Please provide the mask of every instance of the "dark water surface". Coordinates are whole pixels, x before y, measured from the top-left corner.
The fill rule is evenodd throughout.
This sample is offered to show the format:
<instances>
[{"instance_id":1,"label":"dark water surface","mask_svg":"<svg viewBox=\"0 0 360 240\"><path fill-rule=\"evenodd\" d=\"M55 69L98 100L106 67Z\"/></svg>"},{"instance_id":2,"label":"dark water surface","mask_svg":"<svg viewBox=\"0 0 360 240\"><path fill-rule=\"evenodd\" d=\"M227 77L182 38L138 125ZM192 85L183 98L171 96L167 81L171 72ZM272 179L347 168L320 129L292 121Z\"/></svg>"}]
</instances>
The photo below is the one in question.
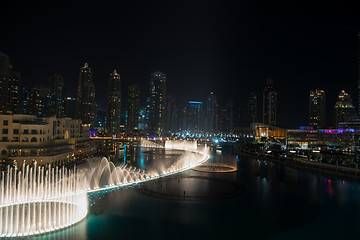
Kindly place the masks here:
<instances>
[{"instance_id":1,"label":"dark water surface","mask_svg":"<svg viewBox=\"0 0 360 240\"><path fill-rule=\"evenodd\" d=\"M359 239L360 227L360 184L357 182L300 170L274 163L259 160L244 156L235 156L230 149L213 153L212 161L227 162L237 164L238 171L231 173L209 173L190 170L184 173L125 189L119 189L110 193L89 195L90 208L88 218L72 228L42 237L44 239L229 239ZM166 156L160 151L136 149L124 160L141 167L155 169L160 160L166 167L182 155L178 151Z\"/></svg>"}]
</instances>

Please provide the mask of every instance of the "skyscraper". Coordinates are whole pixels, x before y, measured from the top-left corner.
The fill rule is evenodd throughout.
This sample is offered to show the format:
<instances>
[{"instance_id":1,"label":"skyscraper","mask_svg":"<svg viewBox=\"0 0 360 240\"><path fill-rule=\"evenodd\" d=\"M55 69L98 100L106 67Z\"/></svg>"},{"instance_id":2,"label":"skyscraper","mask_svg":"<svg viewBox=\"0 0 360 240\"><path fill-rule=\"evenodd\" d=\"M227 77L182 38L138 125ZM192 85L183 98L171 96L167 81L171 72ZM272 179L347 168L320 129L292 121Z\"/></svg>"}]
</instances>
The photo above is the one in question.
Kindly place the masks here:
<instances>
[{"instance_id":1,"label":"skyscraper","mask_svg":"<svg viewBox=\"0 0 360 240\"><path fill-rule=\"evenodd\" d=\"M106 113L107 111L106 126L106 130L108 135L116 135L120 133L121 131L121 126L120 128L121 120L121 84L120 73L119 75L115 69L110 75L108 82L107 102L107 106Z\"/></svg>"},{"instance_id":2,"label":"skyscraper","mask_svg":"<svg viewBox=\"0 0 360 240\"><path fill-rule=\"evenodd\" d=\"M106 125L106 118L107 118L106 114L106 110L101 108L102 107L97 106L97 111L95 124L94 129L96 134L94 135L100 136L104 136L106 135L105 131Z\"/></svg>"},{"instance_id":3,"label":"skyscraper","mask_svg":"<svg viewBox=\"0 0 360 240\"><path fill-rule=\"evenodd\" d=\"M11 76L11 70L9 57L5 54L4 53L0 53L0 103L0 113L3 114L9 114L11 113L9 108L10 108L9 104L8 97L9 80Z\"/></svg>"},{"instance_id":4,"label":"skyscraper","mask_svg":"<svg viewBox=\"0 0 360 240\"><path fill-rule=\"evenodd\" d=\"M72 97L66 97L64 103L65 109L64 116L66 117L75 119L76 117L76 98Z\"/></svg>"},{"instance_id":5,"label":"skyscraper","mask_svg":"<svg viewBox=\"0 0 360 240\"><path fill-rule=\"evenodd\" d=\"M166 93L166 74L158 71L151 74L150 88L149 101L149 131L152 133L162 134L165 126L165 115Z\"/></svg>"},{"instance_id":6,"label":"skyscraper","mask_svg":"<svg viewBox=\"0 0 360 240\"><path fill-rule=\"evenodd\" d=\"M277 123L277 91L276 93L273 87L273 80L269 78L268 78L266 82L266 83L263 94L263 123L271 125L276 125Z\"/></svg>"},{"instance_id":7,"label":"skyscraper","mask_svg":"<svg viewBox=\"0 0 360 240\"><path fill-rule=\"evenodd\" d=\"M31 89L28 94L26 106L27 106L27 114L39 116L37 117L50 117L51 115L51 95L50 90L47 86L40 85Z\"/></svg>"},{"instance_id":8,"label":"skyscraper","mask_svg":"<svg viewBox=\"0 0 360 240\"><path fill-rule=\"evenodd\" d=\"M309 106L309 125L315 129L325 128L326 126L326 96L324 91L316 89L315 91L310 91Z\"/></svg>"},{"instance_id":9,"label":"skyscraper","mask_svg":"<svg viewBox=\"0 0 360 240\"><path fill-rule=\"evenodd\" d=\"M21 104L20 103L21 99L20 82L20 73L14 70L14 66L11 63L9 57L5 54L0 52L0 114L10 114L19 113L21 108Z\"/></svg>"},{"instance_id":10,"label":"skyscraper","mask_svg":"<svg viewBox=\"0 0 360 240\"><path fill-rule=\"evenodd\" d=\"M253 123L257 122L258 120L257 115L258 117L257 110L258 112L257 100L257 96L255 92L251 92L248 96L247 100L246 105L240 106L238 108L237 119L238 121L237 126L242 127L248 127Z\"/></svg>"},{"instance_id":11,"label":"skyscraper","mask_svg":"<svg viewBox=\"0 0 360 240\"><path fill-rule=\"evenodd\" d=\"M165 130L168 132L173 132L177 130L178 130L178 113L177 109L176 102L175 98L173 96L169 95L166 99L166 108L165 113L166 111Z\"/></svg>"},{"instance_id":12,"label":"skyscraper","mask_svg":"<svg viewBox=\"0 0 360 240\"><path fill-rule=\"evenodd\" d=\"M139 111L139 122L138 126L139 130L147 130L148 126L148 114L147 107L141 107Z\"/></svg>"},{"instance_id":13,"label":"skyscraper","mask_svg":"<svg viewBox=\"0 0 360 240\"><path fill-rule=\"evenodd\" d=\"M79 81L77 93L77 118L81 120L85 124L91 124L91 128L94 127L96 111L95 92L95 88L92 76L92 72L87 63L80 69L79 77Z\"/></svg>"},{"instance_id":14,"label":"skyscraper","mask_svg":"<svg viewBox=\"0 0 360 240\"><path fill-rule=\"evenodd\" d=\"M249 125L257 121L257 110L258 112L257 103L257 96L255 92L251 92L248 97L247 108L247 115L248 123Z\"/></svg>"},{"instance_id":15,"label":"skyscraper","mask_svg":"<svg viewBox=\"0 0 360 240\"><path fill-rule=\"evenodd\" d=\"M54 74L53 76L49 78L49 85L51 98L50 101L50 116L57 116L55 117L60 118L64 117L65 113L64 112L65 108L64 95L64 80L62 76L58 74Z\"/></svg>"},{"instance_id":16,"label":"skyscraper","mask_svg":"<svg viewBox=\"0 0 360 240\"><path fill-rule=\"evenodd\" d=\"M231 132L233 129L233 102L232 100L228 100L225 106L221 109L220 114L220 116L219 127L222 132Z\"/></svg>"},{"instance_id":17,"label":"skyscraper","mask_svg":"<svg viewBox=\"0 0 360 240\"><path fill-rule=\"evenodd\" d=\"M342 122L348 122L355 114L355 109L352 103L352 99L351 99L350 95L343 90L341 90L338 97L338 100L335 105L335 126L338 127L338 124Z\"/></svg>"},{"instance_id":18,"label":"skyscraper","mask_svg":"<svg viewBox=\"0 0 360 240\"><path fill-rule=\"evenodd\" d=\"M29 108L30 106L28 105L29 99L30 91L28 87L22 87L21 90L21 113L24 114L29 114Z\"/></svg>"},{"instance_id":19,"label":"skyscraper","mask_svg":"<svg viewBox=\"0 0 360 240\"><path fill-rule=\"evenodd\" d=\"M128 96L127 115L127 130L138 130L139 128L139 94L140 96L139 88L137 84L132 84L134 85L129 86Z\"/></svg>"},{"instance_id":20,"label":"skyscraper","mask_svg":"<svg viewBox=\"0 0 360 240\"><path fill-rule=\"evenodd\" d=\"M202 102L194 101L189 101L187 106L185 107L184 111L185 117L184 122L185 120L185 126L184 126L186 130L190 130L195 131L202 130L200 129L200 125L202 106Z\"/></svg>"},{"instance_id":21,"label":"skyscraper","mask_svg":"<svg viewBox=\"0 0 360 240\"><path fill-rule=\"evenodd\" d=\"M206 102L205 117L205 121L206 131L211 132L217 132L218 128L218 106L217 102L216 97L212 91L209 96L207 98Z\"/></svg>"}]
</instances>

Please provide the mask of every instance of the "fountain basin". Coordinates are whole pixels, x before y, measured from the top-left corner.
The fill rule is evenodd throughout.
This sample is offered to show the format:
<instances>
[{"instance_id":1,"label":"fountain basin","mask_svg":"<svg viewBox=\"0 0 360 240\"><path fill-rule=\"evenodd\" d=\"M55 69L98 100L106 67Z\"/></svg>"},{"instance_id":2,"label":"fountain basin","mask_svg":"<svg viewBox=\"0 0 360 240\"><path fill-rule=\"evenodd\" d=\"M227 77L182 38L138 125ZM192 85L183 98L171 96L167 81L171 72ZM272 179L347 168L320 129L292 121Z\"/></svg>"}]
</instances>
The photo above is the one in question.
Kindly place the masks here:
<instances>
[{"instance_id":1,"label":"fountain basin","mask_svg":"<svg viewBox=\"0 0 360 240\"><path fill-rule=\"evenodd\" d=\"M69 227L77 223L86 217L88 212L88 206L87 193L85 192L75 194L69 199L64 199L35 201L23 202L0 206L0 237L20 237L36 235L52 232Z\"/></svg>"}]
</instances>

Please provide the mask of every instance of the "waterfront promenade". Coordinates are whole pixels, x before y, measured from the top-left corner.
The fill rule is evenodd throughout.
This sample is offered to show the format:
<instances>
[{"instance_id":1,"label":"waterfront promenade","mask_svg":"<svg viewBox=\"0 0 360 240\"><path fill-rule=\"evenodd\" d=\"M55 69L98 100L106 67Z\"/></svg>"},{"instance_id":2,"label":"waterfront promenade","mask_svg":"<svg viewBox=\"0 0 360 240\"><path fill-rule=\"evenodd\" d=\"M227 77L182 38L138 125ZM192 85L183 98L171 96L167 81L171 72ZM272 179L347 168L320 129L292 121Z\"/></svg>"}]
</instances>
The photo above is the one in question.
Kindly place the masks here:
<instances>
[{"instance_id":1,"label":"waterfront promenade","mask_svg":"<svg viewBox=\"0 0 360 240\"><path fill-rule=\"evenodd\" d=\"M241 148L239 151L240 154L250 155L254 157L265 159L270 161L274 161L291 166L298 167L304 169L326 173L327 173L343 177L347 177L356 179L360 179L360 169L350 167L325 163L315 162L317 161L311 161L307 158L300 157L288 155L276 155L272 153L274 152L269 153L265 152L251 151L250 150Z\"/></svg>"}]
</instances>

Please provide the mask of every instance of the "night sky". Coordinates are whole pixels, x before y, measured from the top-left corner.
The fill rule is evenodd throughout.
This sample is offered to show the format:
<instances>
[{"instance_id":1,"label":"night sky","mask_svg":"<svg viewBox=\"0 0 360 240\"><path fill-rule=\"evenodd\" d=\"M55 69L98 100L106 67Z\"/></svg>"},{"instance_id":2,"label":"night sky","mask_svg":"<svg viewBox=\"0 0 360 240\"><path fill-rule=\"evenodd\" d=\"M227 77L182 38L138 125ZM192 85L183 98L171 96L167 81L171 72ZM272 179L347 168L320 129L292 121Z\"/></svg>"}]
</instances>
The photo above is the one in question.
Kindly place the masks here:
<instances>
[{"instance_id":1,"label":"night sky","mask_svg":"<svg viewBox=\"0 0 360 240\"><path fill-rule=\"evenodd\" d=\"M2 4L0 18L0 50L8 55L22 75L23 84L30 87L40 84L47 84L49 76L57 72L65 78L66 95L76 96L79 71L86 61L92 69L96 87L97 101L100 107L104 108L108 76L115 68L120 72L124 88L133 83L140 83L143 101L147 94L151 72L159 70L167 74L167 93L175 97L180 107L190 100L204 100L210 91L214 91L222 105L228 99L233 99L236 104L244 104L249 92L255 91L261 100L261 95L267 76L273 78L278 93L279 111L279 125L292 128L308 124L308 100L309 90L317 88L326 90L330 118L338 94L341 89L348 91L356 103L357 75L357 32L359 28L360 20L358 8L350 5L338 5L323 1L312 2L300 1L288 1L274 5L273 1L143 1L119 1L115 3L100 0L95 4L88 1L48 3L42 4L31 1L19 4L7 5Z\"/></svg>"}]
</instances>

